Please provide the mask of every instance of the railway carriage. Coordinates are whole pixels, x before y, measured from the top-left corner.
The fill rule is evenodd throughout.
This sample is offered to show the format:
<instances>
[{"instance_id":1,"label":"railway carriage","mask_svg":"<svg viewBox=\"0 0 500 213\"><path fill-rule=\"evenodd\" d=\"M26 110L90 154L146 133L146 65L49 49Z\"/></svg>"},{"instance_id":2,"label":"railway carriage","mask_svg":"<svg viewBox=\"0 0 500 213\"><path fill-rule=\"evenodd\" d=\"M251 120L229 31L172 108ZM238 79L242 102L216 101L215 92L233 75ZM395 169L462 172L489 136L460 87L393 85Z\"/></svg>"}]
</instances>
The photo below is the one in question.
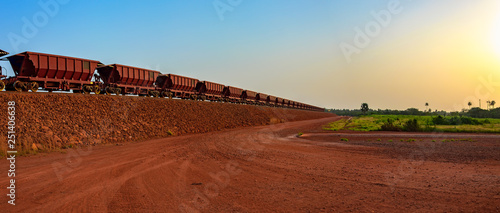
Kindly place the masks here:
<instances>
[{"instance_id":1,"label":"railway carriage","mask_svg":"<svg viewBox=\"0 0 500 213\"><path fill-rule=\"evenodd\" d=\"M197 79L173 74L166 74L164 75L159 75L156 81L157 90L160 91L161 97L167 97L171 98L176 97L184 99L190 99L195 100L199 98L202 98L197 90L198 83L201 82Z\"/></svg>"},{"instance_id":2,"label":"railway carriage","mask_svg":"<svg viewBox=\"0 0 500 213\"><path fill-rule=\"evenodd\" d=\"M243 89L231 86L226 86L223 91L224 97L226 102L237 103L242 103Z\"/></svg>"},{"instance_id":3,"label":"railway carriage","mask_svg":"<svg viewBox=\"0 0 500 213\"><path fill-rule=\"evenodd\" d=\"M158 97L160 94L156 89L155 85L154 85L157 78L161 73L158 71L134 67L118 64L112 64L110 65L105 65L97 67L97 73L96 80L97 84L102 84L101 88L103 93L108 94L118 94L116 95L134 94L144 96L149 96ZM99 81L102 80L102 83Z\"/></svg>"},{"instance_id":4,"label":"railway carriage","mask_svg":"<svg viewBox=\"0 0 500 213\"><path fill-rule=\"evenodd\" d=\"M257 97L258 93L253 91L248 90L244 90L242 96L242 100L243 98L244 103L249 104L257 104L258 102Z\"/></svg>"},{"instance_id":5,"label":"railway carriage","mask_svg":"<svg viewBox=\"0 0 500 213\"><path fill-rule=\"evenodd\" d=\"M66 91L70 90L87 93L95 91L95 86L91 79L97 66L101 64L99 61L79 58L32 52L25 52L9 56L6 58L10 63L16 76L5 79L5 82L7 90L24 91L31 91L35 92L40 88L49 91L59 90Z\"/></svg>"},{"instance_id":6,"label":"railway carriage","mask_svg":"<svg viewBox=\"0 0 500 213\"><path fill-rule=\"evenodd\" d=\"M7 55L1 60L8 60L12 66L15 76L8 77L2 73L2 67L0 67L0 90L4 89L22 92L30 91L35 92L40 88L49 92L57 90L62 91L72 91L78 93L112 94L123 95L131 94L141 96L164 97L197 100L222 101L234 103L252 104L279 107L320 111L325 111L321 108L274 96L212 82L206 81L201 81L197 79L173 74L162 74L158 71L117 64L104 65L100 61L34 52L25 52L9 56L7 52L0 50L0 57Z\"/></svg>"},{"instance_id":7,"label":"railway carriage","mask_svg":"<svg viewBox=\"0 0 500 213\"><path fill-rule=\"evenodd\" d=\"M204 97L202 96L201 98L203 101L205 97L206 100L213 101L218 101L222 102L224 99L224 91L225 85L217 83L206 81L200 81L197 86L197 90L199 93L204 95Z\"/></svg>"}]
</instances>

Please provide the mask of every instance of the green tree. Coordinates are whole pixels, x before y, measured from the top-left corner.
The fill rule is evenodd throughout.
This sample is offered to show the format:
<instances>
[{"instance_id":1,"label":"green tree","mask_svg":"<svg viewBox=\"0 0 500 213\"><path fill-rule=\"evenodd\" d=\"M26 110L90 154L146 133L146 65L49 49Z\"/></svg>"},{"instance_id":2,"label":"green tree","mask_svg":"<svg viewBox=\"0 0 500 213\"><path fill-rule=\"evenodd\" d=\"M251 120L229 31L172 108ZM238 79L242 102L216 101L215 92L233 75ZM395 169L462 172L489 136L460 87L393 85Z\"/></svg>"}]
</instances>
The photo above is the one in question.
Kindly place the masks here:
<instances>
[{"instance_id":1,"label":"green tree","mask_svg":"<svg viewBox=\"0 0 500 213\"><path fill-rule=\"evenodd\" d=\"M472 105L473 104L469 101L468 103L469 109L470 111L470 109Z\"/></svg>"},{"instance_id":2,"label":"green tree","mask_svg":"<svg viewBox=\"0 0 500 213\"><path fill-rule=\"evenodd\" d=\"M426 112L427 111L429 104L428 102L425 103L426 108Z\"/></svg>"},{"instance_id":3,"label":"green tree","mask_svg":"<svg viewBox=\"0 0 500 213\"><path fill-rule=\"evenodd\" d=\"M492 100L490 103L491 107L491 109L494 109L494 105L496 104L496 101Z\"/></svg>"},{"instance_id":4,"label":"green tree","mask_svg":"<svg viewBox=\"0 0 500 213\"><path fill-rule=\"evenodd\" d=\"M362 103L361 108L362 113L363 111L363 115L366 115L366 111L367 113L369 111L369 107L367 103Z\"/></svg>"}]
</instances>

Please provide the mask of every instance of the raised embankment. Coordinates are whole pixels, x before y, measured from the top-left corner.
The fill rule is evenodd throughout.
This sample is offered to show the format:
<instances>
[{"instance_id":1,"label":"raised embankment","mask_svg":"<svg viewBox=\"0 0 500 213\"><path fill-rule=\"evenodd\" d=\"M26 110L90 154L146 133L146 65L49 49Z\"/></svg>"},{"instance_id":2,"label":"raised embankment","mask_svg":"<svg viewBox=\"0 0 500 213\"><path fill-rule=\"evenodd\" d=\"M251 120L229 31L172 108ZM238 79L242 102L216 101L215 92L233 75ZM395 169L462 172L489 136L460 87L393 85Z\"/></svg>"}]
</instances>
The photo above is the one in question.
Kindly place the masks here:
<instances>
[{"instance_id":1,"label":"raised embankment","mask_svg":"<svg viewBox=\"0 0 500 213\"><path fill-rule=\"evenodd\" d=\"M47 93L22 93L0 92L0 123L3 129L0 136L0 153L5 156L7 148L8 101L15 101L15 121L16 149L22 153L56 150L62 148L108 143L118 143L128 141L134 141L193 133L200 133L247 126L265 125L282 122L303 120L334 116L328 113L299 110L224 103L218 103L142 97L69 94Z\"/></svg>"}]
</instances>

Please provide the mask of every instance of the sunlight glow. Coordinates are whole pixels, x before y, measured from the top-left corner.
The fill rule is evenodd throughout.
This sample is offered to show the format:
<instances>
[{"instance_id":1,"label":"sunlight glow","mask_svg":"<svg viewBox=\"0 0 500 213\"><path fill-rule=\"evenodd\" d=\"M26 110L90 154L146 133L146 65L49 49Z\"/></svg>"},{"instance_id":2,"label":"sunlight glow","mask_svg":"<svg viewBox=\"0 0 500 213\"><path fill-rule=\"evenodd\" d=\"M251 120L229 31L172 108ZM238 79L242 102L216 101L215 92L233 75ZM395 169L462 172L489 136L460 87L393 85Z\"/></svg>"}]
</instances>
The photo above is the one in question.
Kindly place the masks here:
<instances>
[{"instance_id":1,"label":"sunlight glow","mask_svg":"<svg viewBox=\"0 0 500 213\"><path fill-rule=\"evenodd\" d=\"M496 20L494 24L492 35L492 47L494 50L498 55L500 58L500 15L498 15Z\"/></svg>"}]
</instances>

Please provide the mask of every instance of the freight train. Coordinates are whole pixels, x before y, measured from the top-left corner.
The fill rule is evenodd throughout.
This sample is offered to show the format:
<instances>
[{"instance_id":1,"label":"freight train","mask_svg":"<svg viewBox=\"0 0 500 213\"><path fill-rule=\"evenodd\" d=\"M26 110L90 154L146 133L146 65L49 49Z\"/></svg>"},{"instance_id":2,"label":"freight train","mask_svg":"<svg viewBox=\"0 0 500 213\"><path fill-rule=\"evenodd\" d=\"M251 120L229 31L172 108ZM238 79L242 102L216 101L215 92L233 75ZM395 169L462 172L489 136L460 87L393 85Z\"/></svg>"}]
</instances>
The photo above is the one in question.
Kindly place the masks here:
<instances>
[{"instance_id":1,"label":"freight train","mask_svg":"<svg viewBox=\"0 0 500 213\"><path fill-rule=\"evenodd\" d=\"M76 93L95 94L137 95L141 96L177 98L205 101L212 101L259 105L319 111L325 111L322 108L282 98L226 85L173 74L162 74L158 71L117 64L104 65L100 61L34 52L25 52L1 58L9 61L14 72L14 77L3 76L0 68L0 90L25 92L30 91L35 92L40 89L48 91L72 91Z\"/></svg>"}]
</instances>

